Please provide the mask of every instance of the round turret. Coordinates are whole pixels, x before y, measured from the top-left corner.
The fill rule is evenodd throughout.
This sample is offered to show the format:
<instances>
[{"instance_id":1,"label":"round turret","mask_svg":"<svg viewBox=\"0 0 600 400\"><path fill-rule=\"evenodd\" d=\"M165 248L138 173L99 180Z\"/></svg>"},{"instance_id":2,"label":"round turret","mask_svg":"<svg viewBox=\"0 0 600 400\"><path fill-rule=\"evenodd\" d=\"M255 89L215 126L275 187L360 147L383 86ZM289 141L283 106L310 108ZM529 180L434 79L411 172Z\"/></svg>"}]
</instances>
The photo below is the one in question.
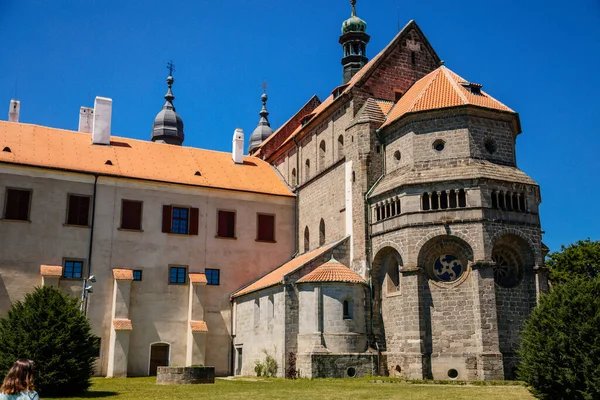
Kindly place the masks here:
<instances>
[{"instance_id":1,"label":"round turret","mask_svg":"<svg viewBox=\"0 0 600 400\"><path fill-rule=\"evenodd\" d=\"M166 101L161 111L156 116L153 125L151 140L154 142L164 143L176 145L181 145L184 140L184 126L182 118L177 113L173 104L174 96L171 90L174 79L172 76L167 77L168 91L164 97Z\"/></svg>"}]
</instances>

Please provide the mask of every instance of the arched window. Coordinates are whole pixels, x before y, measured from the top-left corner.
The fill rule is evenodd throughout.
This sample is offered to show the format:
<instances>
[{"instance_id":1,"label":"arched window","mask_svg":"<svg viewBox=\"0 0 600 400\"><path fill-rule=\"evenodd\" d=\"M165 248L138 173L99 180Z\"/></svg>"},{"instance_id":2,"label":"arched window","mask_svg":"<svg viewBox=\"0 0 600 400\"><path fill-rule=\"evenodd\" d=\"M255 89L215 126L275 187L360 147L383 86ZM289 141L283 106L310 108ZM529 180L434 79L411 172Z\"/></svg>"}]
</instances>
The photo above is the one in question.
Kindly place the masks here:
<instances>
[{"instance_id":1,"label":"arched window","mask_svg":"<svg viewBox=\"0 0 600 400\"><path fill-rule=\"evenodd\" d=\"M498 202L497 193L494 189L491 194L491 207L494 208L498 208Z\"/></svg>"},{"instance_id":2,"label":"arched window","mask_svg":"<svg viewBox=\"0 0 600 400\"><path fill-rule=\"evenodd\" d=\"M460 189L458 193L458 203L459 207L464 208L466 207L466 193L464 189Z\"/></svg>"},{"instance_id":3,"label":"arched window","mask_svg":"<svg viewBox=\"0 0 600 400\"><path fill-rule=\"evenodd\" d=\"M457 202L456 191L454 190L450 190L449 195L449 207L452 208L457 208Z\"/></svg>"},{"instance_id":4,"label":"arched window","mask_svg":"<svg viewBox=\"0 0 600 400\"><path fill-rule=\"evenodd\" d=\"M399 215L401 214L401 204L400 199L396 199L396 214Z\"/></svg>"},{"instance_id":5,"label":"arched window","mask_svg":"<svg viewBox=\"0 0 600 400\"><path fill-rule=\"evenodd\" d=\"M519 200L520 205L520 209L522 212L526 212L525 197L525 193L521 193Z\"/></svg>"},{"instance_id":6,"label":"arched window","mask_svg":"<svg viewBox=\"0 0 600 400\"><path fill-rule=\"evenodd\" d=\"M513 193L512 198L512 206L513 210L518 211L520 211L519 206L518 197L516 193Z\"/></svg>"},{"instance_id":7,"label":"arched window","mask_svg":"<svg viewBox=\"0 0 600 400\"><path fill-rule=\"evenodd\" d=\"M305 163L305 181L308 181L310 178L310 161L308 158Z\"/></svg>"},{"instance_id":8,"label":"arched window","mask_svg":"<svg viewBox=\"0 0 600 400\"><path fill-rule=\"evenodd\" d=\"M382 219L381 216L381 208L382 207L378 206L376 208L376 220L379 221Z\"/></svg>"},{"instance_id":9,"label":"arched window","mask_svg":"<svg viewBox=\"0 0 600 400\"><path fill-rule=\"evenodd\" d=\"M325 223L323 219L321 219L319 226L319 246L323 246L325 243Z\"/></svg>"},{"instance_id":10,"label":"arched window","mask_svg":"<svg viewBox=\"0 0 600 400\"><path fill-rule=\"evenodd\" d=\"M506 197L505 202L507 211L508 210L512 210L512 203L511 192L506 192Z\"/></svg>"},{"instance_id":11,"label":"arched window","mask_svg":"<svg viewBox=\"0 0 600 400\"><path fill-rule=\"evenodd\" d=\"M310 247L310 239L309 228L307 227L305 227L304 236L304 252L308 252Z\"/></svg>"},{"instance_id":12,"label":"arched window","mask_svg":"<svg viewBox=\"0 0 600 400\"><path fill-rule=\"evenodd\" d=\"M386 213L385 213L387 218L391 217L392 216L390 204L391 203L387 202L385 207L386 209Z\"/></svg>"},{"instance_id":13,"label":"arched window","mask_svg":"<svg viewBox=\"0 0 600 400\"><path fill-rule=\"evenodd\" d=\"M268 297L268 321L270 322L273 320L274 316L274 295L272 294L271 293Z\"/></svg>"},{"instance_id":14,"label":"arched window","mask_svg":"<svg viewBox=\"0 0 600 400\"><path fill-rule=\"evenodd\" d=\"M442 191L440 195L440 208L443 209L447 209L448 207L448 198L447 193L446 191Z\"/></svg>"},{"instance_id":15,"label":"arched window","mask_svg":"<svg viewBox=\"0 0 600 400\"><path fill-rule=\"evenodd\" d=\"M295 187L297 184L297 176L296 169L294 168L292 169L291 178L291 185Z\"/></svg>"},{"instance_id":16,"label":"arched window","mask_svg":"<svg viewBox=\"0 0 600 400\"><path fill-rule=\"evenodd\" d=\"M255 299L254 306L254 326L257 327L260 325L260 299Z\"/></svg>"},{"instance_id":17,"label":"arched window","mask_svg":"<svg viewBox=\"0 0 600 400\"><path fill-rule=\"evenodd\" d=\"M425 211L430 209L429 196L429 194L427 193L423 193L422 198L422 210L426 210Z\"/></svg>"},{"instance_id":18,"label":"arched window","mask_svg":"<svg viewBox=\"0 0 600 400\"><path fill-rule=\"evenodd\" d=\"M439 207L439 200L438 193L434 191L431 196L431 209L433 210L437 210Z\"/></svg>"},{"instance_id":19,"label":"arched window","mask_svg":"<svg viewBox=\"0 0 600 400\"><path fill-rule=\"evenodd\" d=\"M344 156L344 139L343 135L340 135L338 138L337 143L338 141L338 157L341 158Z\"/></svg>"},{"instance_id":20,"label":"arched window","mask_svg":"<svg viewBox=\"0 0 600 400\"><path fill-rule=\"evenodd\" d=\"M350 300L344 300L343 303L343 319L352 319L352 305Z\"/></svg>"},{"instance_id":21,"label":"arched window","mask_svg":"<svg viewBox=\"0 0 600 400\"><path fill-rule=\"evenodd\" d=\"M505 205L505 196L504 192L500 191L498 196L499 204L499 208L503 210L506 208Z\"/></svg>"},{"instance_id":22,"label":"arched window","mask_svg":"<svg viewBox=\"0 0 600 400\"><path fill-rule=\"evenodd\" d=\"M322 170L325 168L325 160L326 148L326 144L324 140L323 139L320 143L319 148L319 169Z\"/></svg>"}]
</instances>

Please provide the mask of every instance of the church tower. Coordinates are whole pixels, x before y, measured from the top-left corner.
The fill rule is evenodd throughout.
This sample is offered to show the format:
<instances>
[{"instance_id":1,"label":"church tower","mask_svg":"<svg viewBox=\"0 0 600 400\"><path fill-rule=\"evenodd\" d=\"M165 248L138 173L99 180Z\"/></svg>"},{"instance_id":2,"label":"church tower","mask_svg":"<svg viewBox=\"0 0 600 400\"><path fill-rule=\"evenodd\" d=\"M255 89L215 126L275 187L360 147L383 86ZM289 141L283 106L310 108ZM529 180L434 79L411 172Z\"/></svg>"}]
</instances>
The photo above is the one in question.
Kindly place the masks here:
<instances>
[{"instance_id":1,"label":"church tower","mask_svg":"<svg viewBox=\"0 0 600 400\"><path fill-rule=\"evenodd\" d=\"M166 101L161 111L156 116L154 121L151 139L154 142L165 143L175 145L182 145L184 138L184 125L182 119L177 113L173 104L175 97L171 90L174 80L172 75L173 69L173 64L169 62L168 67L171 74L167 77L168 91L164 97Z\"/></svg>"},{"instance_id":2,"label":"church tower","mask_svg":"<svg viewBox=\"0 0 600 400\"><path fill-rule=\"evenodd\" d=\"M252 134L250 140L248 152L251 154L260 146L262 142L272 135L274 131L271 127L268 118L269 113L266 107L268 97L266 91L262 94L261 98L263 106L259 114L260 116L260 120Z\"/></svg>"},{"instance_id":3,"label":"church tower","mask_svg":"<svg viewBox=\"0 0 600 400\"><path fill-rule=\"evenodd\" d=\"M353 76L369 61L366 55L366 47L371 37L366 32L367 23L356 16L356 0L351 0L352 10L352 16L342 23L342 34L338 42L343 46L344 57L342 58L343 72L343 84L348 83Z\"/></svg>"}]
</instances>

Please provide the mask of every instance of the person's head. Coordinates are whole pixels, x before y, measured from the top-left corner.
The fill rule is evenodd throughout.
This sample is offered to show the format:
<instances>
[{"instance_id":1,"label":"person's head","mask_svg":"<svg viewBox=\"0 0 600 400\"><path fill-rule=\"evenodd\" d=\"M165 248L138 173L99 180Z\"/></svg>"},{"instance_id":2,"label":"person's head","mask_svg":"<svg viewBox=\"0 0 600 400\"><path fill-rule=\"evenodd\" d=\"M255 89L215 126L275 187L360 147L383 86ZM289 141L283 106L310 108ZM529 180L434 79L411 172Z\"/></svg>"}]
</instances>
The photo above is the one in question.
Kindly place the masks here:
<instances>
[{"instance_id":1,"label":"person's head","mask_svg":"<svg viewBox=\"0 0 600 400\"><path fill-rule=\"evenodd\" d=\"M18 394L23 391L34 391L34 386L35 370L33 361L24 359L18 359L13 365L8 372L0 389L0 392L7 394Z\"/></svg>"}]
</instances>

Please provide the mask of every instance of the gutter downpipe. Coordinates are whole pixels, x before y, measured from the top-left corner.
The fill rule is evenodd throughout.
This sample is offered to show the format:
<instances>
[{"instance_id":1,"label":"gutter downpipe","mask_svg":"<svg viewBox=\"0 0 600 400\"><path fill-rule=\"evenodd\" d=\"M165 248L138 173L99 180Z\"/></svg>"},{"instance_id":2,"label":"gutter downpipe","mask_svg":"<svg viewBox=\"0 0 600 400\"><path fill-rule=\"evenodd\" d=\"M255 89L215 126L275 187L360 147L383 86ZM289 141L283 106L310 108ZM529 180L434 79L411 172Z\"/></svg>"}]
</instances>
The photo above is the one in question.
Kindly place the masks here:
<instances>
[{"instance_id":1,"label":"gutter downpipe","mask_svg":"<svg viewBox=\"0 0 600 400\"><path fill-rule=\"evenodd\" d=\"M91 276L92 266L93 243L95 220L95 216L97 188L97 184L99 176L98 174L94 174L94 186L92 200L92 208L90 230L90 236L88 250L88 266L87 273L84 278L82 290L81 311L87 316L88 298L88 280Z\"/></svg>"},{"instance_id":2,"label":"gutter downpipe","mask_svg":"<svg viewBox=\"0 0 600 400\"><path fill-rule=\"evenodd\" d=\"M382 170L381 174L374 184L369 189L365 194L366 214L366 236L369 237L371 218L371 213L369 201L369 197L373 191L385 175L386 158L385 156L386 148L380 136L380 129L376 129L375 134L379 143L382 145ZM374 325L373 322L373 283L371 259L371 250L370 237L369 239L369 245L367 248L367 260L369 268L369 287L370 297L369 301L370 309L370 331L373 336ZM377 349L377 353L378 363L377 368L379 374L380 362L380 356L381 352L376 340L374 342Z\"/></svg>"},{"instance_id":3,"label":"gutter downpipe","mask_svg":"<svg viewBox=\"0 0 600 400\"><path fill-rule=\"evenodd\" d=\"M298 191L299 183L300 172L299 161L300 163L299 156L300 156L299 151L300 150L299 145L296 139L296 134L291 137L295 144L296 150L296 179L294 191L296 195L295 210L295 223L296 227L295 231L295 253L294 257L300 253L299 236L299 227L298 223L299 219L299 189Z\"/></svg>"}]
</instances>

